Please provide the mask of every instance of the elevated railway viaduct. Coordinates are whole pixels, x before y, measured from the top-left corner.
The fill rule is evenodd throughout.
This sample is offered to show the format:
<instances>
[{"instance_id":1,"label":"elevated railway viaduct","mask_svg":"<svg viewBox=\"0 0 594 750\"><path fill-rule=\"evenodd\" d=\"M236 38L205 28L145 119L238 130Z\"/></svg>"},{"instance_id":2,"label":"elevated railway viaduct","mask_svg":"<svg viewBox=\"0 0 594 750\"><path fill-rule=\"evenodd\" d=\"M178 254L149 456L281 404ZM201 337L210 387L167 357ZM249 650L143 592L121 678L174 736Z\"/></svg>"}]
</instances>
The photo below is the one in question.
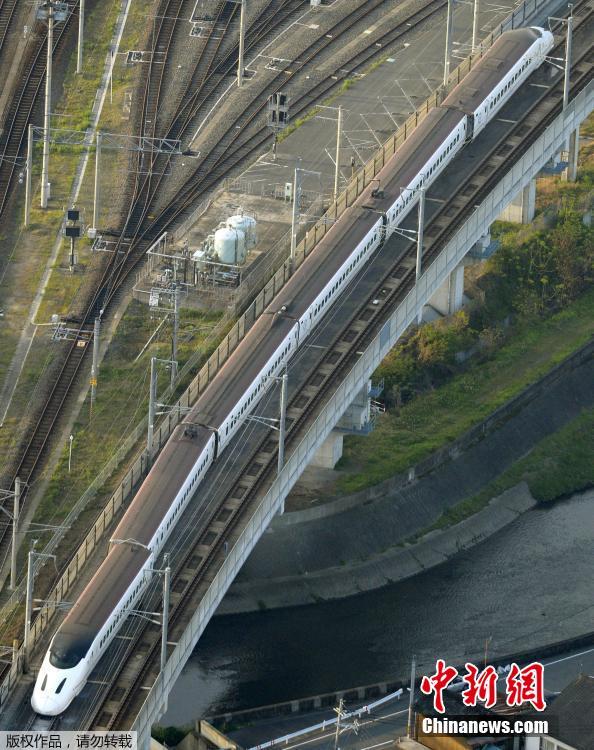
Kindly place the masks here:
<instances>
[{"instance_id":1,"label":"elevated railway viaduct","mask_svg":"<svg viewBox=\"0 0 594 750\"><path fill-rule=\"evenodd\" d=\"M203 516L194 518L191 507L180 523L180 543L175 551L171 606L170 652L164 671L158 672L159 627L131 625L98 668L96 676L60 723L62 729L70 726L131 727L139 731L140 746L147 746L151 724L158 718L172 685L234 577L308 462L381 360L416 317L418 312L500 213L549 160L562 149L570 135L593 108L591 3L578 7L583 19L577 31L570 103L563 112L560 76L524 88L476 142L469 146L428 192L422 274L415 283L414 248L410 241L394 235L357 280L289 371L289 394L287 460L281 472L275 477L277 439L263 426L249 423L212 473L202 498ZM272 395L262 416L276 416L276 394ZM160 607L156 590L150 608ZM415 229L415 216L404 226Z\"/></svg>"}]
</instances>

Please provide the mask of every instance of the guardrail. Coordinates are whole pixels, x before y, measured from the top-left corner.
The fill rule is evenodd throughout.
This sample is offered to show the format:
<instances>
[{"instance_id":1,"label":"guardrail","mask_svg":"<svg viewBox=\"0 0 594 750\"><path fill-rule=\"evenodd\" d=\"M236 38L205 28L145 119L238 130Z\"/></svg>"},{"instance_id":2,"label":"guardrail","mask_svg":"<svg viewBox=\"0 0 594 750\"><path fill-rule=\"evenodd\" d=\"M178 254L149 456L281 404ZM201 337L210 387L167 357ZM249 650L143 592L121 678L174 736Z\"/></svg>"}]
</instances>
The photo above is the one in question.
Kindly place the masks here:
<instances>
[{"instance_id":1,"label":"guardrail","mask_svg":"<svg viewBox=\"0 0 594 750\"><path fill-rule=\"evenodd\" d=\"M263 750L285 744L292 740L320 730L324 731L327 727L334 726L338 721L338 716L323 721L311 726L282 736L273 740L249 748L249 750ZM400 700L404 690L400 689L395 692L352 711L343 713L341 717L341 721L355 717L359 717L365 714L369 714L372 710L393 700Z\"/></svg>"},{"instance_id":2,"label":"guardrail","mask_svg":"<svg viewBox=\"0 0 594 750\"><path fill-rule=\"evenodd\" d=\"M143 747L148 745L152 722L159 716L165 701L189 656L241 567L279 509L283 499L293 487L301 473L354 398L402 334L416 319L420 305L432 296L447 276L460 262L471 246L476 242L509 202L558 150L594 106L594 82L590 82L570 103L567 107L532 144L456 232L396 308L324 405L299 442L287 457L283 468L257 506L253 508L238 538L227 550L191 618L164 667L151 687L132 727L138 734L138 745Z\"/></svg>"},{"instance_id":3,"label":"guardrail","mask_svg":"<svg viewBox=\"0 0 594 750\"><path fill-rule=\"evenodd\" d=\"M465 59L451 75L444 93L435 92L403 125L359 172L322 218L296 247L295 269L300 265L326 233L329 219L335 221L369 184L398 147L408 138L415 128L455 85L465 76L472 66L505 30L519 26L548 0L526 0L481 43L480 52ZM177 424L182 408L193 405L263 311L291 276L290 264L287 260L273 275L260 293L232 328L173 407L178 409L167 416L155 431L153 456L157 454ZM147 466L146 451L138 454L117 489L112 495L47 598L47 606L40 611L31 628L31 649L39 641L46 627L76 579L80 570L102 540L107 528L144 474ZM132 433L79 500L64 524L76 517L97 493L100 486L138 442L146 428L146 417ZM0 686L0 708L4 705L18 677L23 656L22 645L18 657ZM1 613L6 615L23 600L25 593L25 581L21 581ZM42 552L50 554L62 539L63 533L57 531ZM181 368L178 378L185 376L196 363L197 355ZM35 575L44 564L44 558L37 560L34 571ZM165 402L173 395L168 389L162 397Z\"/></svg>"}]
</instances>

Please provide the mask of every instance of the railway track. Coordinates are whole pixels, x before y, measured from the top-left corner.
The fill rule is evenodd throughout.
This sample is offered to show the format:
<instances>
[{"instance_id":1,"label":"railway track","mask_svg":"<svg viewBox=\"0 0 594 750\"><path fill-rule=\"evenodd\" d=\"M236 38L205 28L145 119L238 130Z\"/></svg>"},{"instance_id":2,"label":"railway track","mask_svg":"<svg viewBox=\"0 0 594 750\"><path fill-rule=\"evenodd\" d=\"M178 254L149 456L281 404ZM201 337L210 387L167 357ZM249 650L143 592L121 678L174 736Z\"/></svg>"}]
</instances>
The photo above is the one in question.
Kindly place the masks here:
<instances>
[{"instance_id":1,"label":"railway track","mask_svg":"<svg viewBox=\"0 0 594 750\"><path fill-rule=\"evenodd\" d=\"M21 79L7 112L3 132L0 138L0 219L6 208L16 174L23 169L19 161L26 142L27 128L40 101L40 96L45 80L47 33L35 35L35 40L22 66ZM70 12L64 23L59 24L55 29L53 54L56 61L64 49L66 40L73 25L74 12ZM10 6L16 4L11 0L4 0L0 13L0 36L5 23L4 34L8 32L14 11Z\"/></svg>"},{"instance_id":2,"label":"railway track","mask_svg":"<svg viewBox=\"0 0 594 750\"><path fill-rule=\"evenodd\" d=\"M245 478L225 499L223 503L212 510L211 519L224 517L228 521L224 529L227 540L234 526L240 523L240 517L248 512L250 502L265 485L274 469L275 461L275 437L267 435L259 442L249 463L260 466L262 470L246 482ZM110 710L98 709L98 726L111 726L144 692L141 688L146 687L155 673L154 664L149 663L158 646L158 636L152 646L139 639L130 645L132 649L141 646L139 652L148 654L142 665L141 673L135 678L130 674L125 675L124 688L116 683L103 705L112 704ZM174 596L183 596L182 604L172 603L172 628L182 627L183 617L189 597L197 594L198 583L192 585L193 595L187 587L191 572L197 573L197 565L191 561L199 558L201 571L206 574L214 567L222 552L222 534L219 529L215 534L207 528L198 540L202 542L211 538L203 547L209 547L208 555L196 556L195 550L187 554L180 573L176 573L172 587L175 593L177 581L178 589ZM386 302L392 300L392 296L383 300L379 308L366 302L363 311L367 310L364 327L349 334L350 343L354 332L358 347L364 345L364 336L371 336L374 319L379 327L383 321L377 318L377 313L387 310ZM304 407L297 408L292 398L288 414L288 426L287 445L295 439L304 418L311 415L315 407L312 401ZM591 50L575 63L572 79L573 94L592 77ZM410 288L414 279L414 262L405 255L400 258L401 268L391 275L400 282L396 285L398 294ZM424 258L424 265L430 262L438 247L454 229L455 223L464 219L463 211L459 213L443 227L426 252ZM534 132L541 130L556 112L553 108L544 116L536 118ZM317 387L329 388L330 378L335 379L336 369L326 372ZM591 20L591 7L584 12L576 7L576 16L580 16L580 25ZM337 359L340 366L349 367L344 352L331 351L329 356L341 355ZM378 289L389 289L390 279L386 277L378 284ZM465 200L465 205L473 205L480 197L480 192L475 196ZM114 707L113 690L120 694L116 702L120 707ZM491 183L499 172L493 170L490 179ZM584 59L589 67L585 70L580 68L584 63ZM402 274L402 265L409 267ZM377 289L370 299L378 295Z\"/></svg>"},{"instance_id":3,"label":"railway track","mask_svg":"<svg viewBox=\"0 0 594 750\"><path fill-rule=\"evenodd\" d=\"M0 55L2 55L6 40L14 18L15 18L18 0L2 0L0 3Z\"/></svg>"},{"instance_id":4,"label":"railway track","mask_svg":"<svg viewBox=\"0 0 594 750\"><path fill-rule=\"evenodd\" d=\"M258 441L245 465L249 468L220 503L209 510L209 518L194 545L190 545L173 577L169 628L170 640L177 641L224 556L224 543L229 541L250 512L252 503L265 492L275 475L277 441L275 433L266 432ZM410 243L388 272L382 275L355 315L334 338L306 382L290 400L287 412L287 448L295 444L336 382L354 366L359 351L370 343L392 312L395 303L413 288L415 281L415 247ZM538 98L524 120L493 146L461 186L453 203L457 210L452 214L452 205L441 205L431 223L436 229L427 240L422 266L427 267L440 251L444 244L504 174L510 156L520 156L559 113L562 99L562 81L558 80L552 90ZM129 647L129 653L143 654L142 664L127 662L97 713L93 728L123 728L143 703L147 688L156 680L159 668L160 631L156 628L146 628ZM592 79L594 66L592 43L575 59L572 80L572 97ZM592 38L592 9L586 7L585 12L576 15L580 19L579 28L587 40Z\"/></svg>"},{"instance_id":5,"label":"railway track","mask_svg":"<svg viewBox=\"0 0 594 750\"><path fill-rule=\"evenodd\" d=\"M162 213L157 220L146 221L154 198L162 184L162 176L166 169L154 169L159 162L157 155L150 166L143 162L149 173L147 178L137 175L131 209L117 245L118 250L125 239L129 248L126 253L115 253L104 270L84 313L78 321L70 320L71 326L78 325L81 337L86 340L95 317L115 301L122 285L142 258L150 240L179 217L181 211L175 211L171 214ZM31 436L22 449L12 477L19 476L24 483L29 483L48 448L48 441L75 381L89 345L80 340L63 344L63 361ZM198 196L209 190L241 163L255 149L239 146L237 157L225 158L233 140L232 135L247 122L252 122L265 107L265 103L254 106L256 110L247 116L243 113L226 131L224 144L203 161L192 180L192 190L184 189L174 200L184 200L183 206L186 210ZM163 5L166 12L159 14L160 25L156 38L166 57L173 34L173 30L183 4L181 0L170 0ZM174 128L179 128L178 137L185 131L200 106L202 88L193 93L193 106L180 105L173 117L169 132ZM331 32L335 40L369 12L380 5L383 0L368 0L358 11L337 23ZM144 95L142 112L155 112L164 80L159 70L156 79L149 76ZM215 65L211 61L209 71L203 78L202 86L217 88L213 76L221 76L222 71L228 70L233 58L233 52L227 52L226 57ZM296 10L295 0L272 0L265 8L266 17L275 19L280 11L287 17ZM444 6L447 0L432 0L424 11L404 19L400 34L414 26L410 19L420 23L438 7ZM259 22L248 29L248 49L261 41L266 32L266 22L261 16ZM312 62L321 49L325 49L332 40L325 37L323 41L309 46L306 59L299 69ZM0 534L0 559L5 559L8 552L8 532L4 528ZM282 80L287 81L287 74L280 74L274 79L277 88ZM198 72L202 59L201 55L194 68ZM204 180L204 170L208 170L208 179ZM153 172L160 172L161 176L153 177ZM26 492L21 500L26 504ZM250 36L251 29L255 29L255 34ZM215 89L208 88L206 95ZM220 7L223 14L223 2Z\"/></svg>"}]
</instances>

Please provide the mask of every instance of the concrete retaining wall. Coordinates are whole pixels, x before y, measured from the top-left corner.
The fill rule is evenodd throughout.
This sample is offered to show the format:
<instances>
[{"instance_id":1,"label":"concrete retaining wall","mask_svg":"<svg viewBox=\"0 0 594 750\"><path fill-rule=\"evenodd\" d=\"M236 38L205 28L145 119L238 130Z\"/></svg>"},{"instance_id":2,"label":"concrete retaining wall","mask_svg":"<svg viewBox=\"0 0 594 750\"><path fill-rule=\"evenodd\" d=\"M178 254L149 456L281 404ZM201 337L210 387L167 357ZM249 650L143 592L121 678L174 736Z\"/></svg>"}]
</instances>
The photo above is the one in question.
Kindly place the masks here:
<instances>
[{"instance_id":1,"label":"concrete retaining wall","mask_svg":"<svg viewBox=\"0 0 594 750\"><path fill-rule=\"evenodd\" d=\"M496 430L508 419L523 409L533 400L544 393L565 376L581 366L594 356L594 338L557 365L538 381L528 386L518 394L496 410L487 418L473 427L457 439L413 466L405 473L396 475L376 485L344 497L337 498L319 506L285 514L276 518L274 522L274 528L281 528L333 515L391 494L428 474L447 462L455 458L489 434Z\"/></svg>"},{"instance_id":2,"label":"concrete retaining wall","mask_svg":"<svg viewBox=\"0 0 594 750\"><path fill-rule=\"evenodd\" d=\"M262 600L271 608L301 605L315 601L341 598L404 580L442 563L460 552L487 539L537 504L526 483L522 482L493 499L487 507L461 522L443 530L435 530L422 537L417 543L406 546L397 546L366 561L356 562L303 575L280 578L275 578L269 582L261 580L253 582L235 583L218 609L217 614L225 614L260 610Z\"/></svg>"}]
</instances>

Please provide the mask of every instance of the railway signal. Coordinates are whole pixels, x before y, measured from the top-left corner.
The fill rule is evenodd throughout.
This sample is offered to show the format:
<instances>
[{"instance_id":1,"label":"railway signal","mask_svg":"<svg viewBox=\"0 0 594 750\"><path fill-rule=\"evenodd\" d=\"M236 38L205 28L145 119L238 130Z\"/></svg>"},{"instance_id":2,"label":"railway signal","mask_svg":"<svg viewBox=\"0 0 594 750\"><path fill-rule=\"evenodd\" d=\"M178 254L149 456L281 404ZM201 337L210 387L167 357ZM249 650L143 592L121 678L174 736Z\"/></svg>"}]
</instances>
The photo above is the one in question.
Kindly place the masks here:
<instances>
[{"instance_id":1,"label":"railway signal","mask_svg":"<svg viewBox=\"0 0 594 750\"><path fill-rule=\"evenodd\" d=\"M80 224L80 210L72 208L67 210L66 215L66 220L63 231L65 237L70 238L70 245L69 268L70 272L72 273L76 264L75 244L75 240L81 237L82 231Z\"/></svg>"}]
</instances>

